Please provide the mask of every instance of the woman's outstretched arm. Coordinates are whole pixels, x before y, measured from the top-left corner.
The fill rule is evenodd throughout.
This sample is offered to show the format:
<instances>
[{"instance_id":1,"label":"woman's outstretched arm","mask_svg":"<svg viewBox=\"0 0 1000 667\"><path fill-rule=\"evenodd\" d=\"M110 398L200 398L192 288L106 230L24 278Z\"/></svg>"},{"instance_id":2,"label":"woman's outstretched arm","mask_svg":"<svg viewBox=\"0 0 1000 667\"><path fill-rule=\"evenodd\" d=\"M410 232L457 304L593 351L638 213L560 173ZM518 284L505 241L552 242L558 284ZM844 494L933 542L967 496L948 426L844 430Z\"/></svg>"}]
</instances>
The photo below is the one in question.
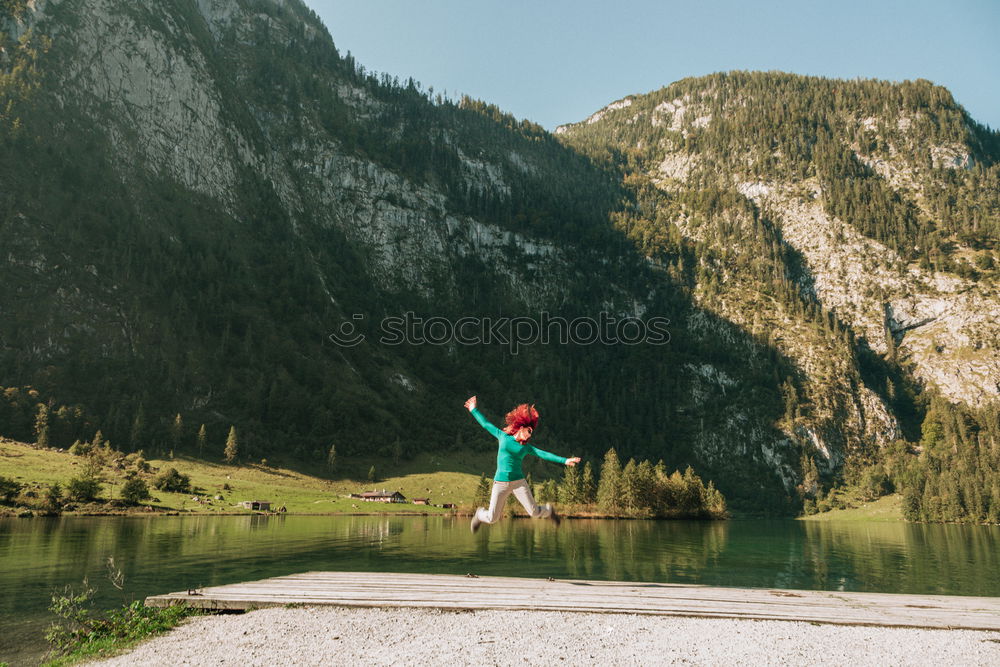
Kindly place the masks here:
<instances>
[{"instance_id":1,"label":"woman's outstretched arm","mask_svg":"<svg viewBox=\"0 0 1000 667\"><path fill-rule=\"evenodd\" d=\"M528 452L544 460L569 466L574 466L582 460L578 457L569 457L571 458L562 457L530 445L524 445L528 450Z\"/></svg>"},{"instance_id":2,"label":"woman's outstretched arm","mask_svg":"<svg viewBox=\"0 0 1000 667\"><path fill-rule=\"evenodd\" d=\"M465 406L480 425L492 435L495 437L499 437L501 433L501 430L488 421L477 409L477 405L476 396L472 396L465 402Z\"/></svg>"}]
</instances>

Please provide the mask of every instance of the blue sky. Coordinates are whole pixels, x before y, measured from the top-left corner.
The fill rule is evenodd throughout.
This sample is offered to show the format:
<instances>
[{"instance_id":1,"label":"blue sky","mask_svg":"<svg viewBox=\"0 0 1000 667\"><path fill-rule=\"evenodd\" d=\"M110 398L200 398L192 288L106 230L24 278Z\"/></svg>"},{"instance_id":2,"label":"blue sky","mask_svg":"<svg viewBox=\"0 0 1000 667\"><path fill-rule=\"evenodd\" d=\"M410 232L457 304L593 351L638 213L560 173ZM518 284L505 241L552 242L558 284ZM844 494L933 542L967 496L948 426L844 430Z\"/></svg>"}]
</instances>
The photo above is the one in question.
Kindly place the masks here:
<instances>
[{"instance_id":1,"label":"blue sky","mask_svg":"<svg viewBox=\"0 0 1000 667\"><path fill-rule=\"evenodd\" d=\"M947 87L976 120L1000 129L1000 0L825 0L779 0L771 2L691 0L685 2L642 0L618 4L605 0L305 0L322 18L341 53L350 51L367 69L415 79L453 97L467 93L551 129L562 123L581 120L607 103L633 93L649 92L684 77L734 69L775 70L842 78L927 79Z\"/></svg>"}]
</instances>

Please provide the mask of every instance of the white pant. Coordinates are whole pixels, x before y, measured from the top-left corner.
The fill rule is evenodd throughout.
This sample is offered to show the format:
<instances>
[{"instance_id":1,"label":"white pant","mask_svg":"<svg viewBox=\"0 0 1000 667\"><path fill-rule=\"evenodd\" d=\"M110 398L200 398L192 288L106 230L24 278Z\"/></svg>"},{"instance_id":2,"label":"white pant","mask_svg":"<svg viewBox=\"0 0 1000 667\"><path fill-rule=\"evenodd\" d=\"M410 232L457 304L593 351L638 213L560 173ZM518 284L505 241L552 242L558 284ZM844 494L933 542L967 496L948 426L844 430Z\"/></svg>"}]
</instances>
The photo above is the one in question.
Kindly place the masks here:
<instances>
[{"instance_id":1,"label":"white pant","mask_svg":"<svg viewBox=\"0 0 1000 667\"><path fill-rule=\"evenodd\" d=\"M512 492L532 518L549 518L551 514L551 507L547 504L539 507L535 502L531 491L525 479L507 482L494 480L489 509L478 508L476 515L480 521L492 524L502 517L505 504L508 497Z\"/></svg>"}]
</instances>

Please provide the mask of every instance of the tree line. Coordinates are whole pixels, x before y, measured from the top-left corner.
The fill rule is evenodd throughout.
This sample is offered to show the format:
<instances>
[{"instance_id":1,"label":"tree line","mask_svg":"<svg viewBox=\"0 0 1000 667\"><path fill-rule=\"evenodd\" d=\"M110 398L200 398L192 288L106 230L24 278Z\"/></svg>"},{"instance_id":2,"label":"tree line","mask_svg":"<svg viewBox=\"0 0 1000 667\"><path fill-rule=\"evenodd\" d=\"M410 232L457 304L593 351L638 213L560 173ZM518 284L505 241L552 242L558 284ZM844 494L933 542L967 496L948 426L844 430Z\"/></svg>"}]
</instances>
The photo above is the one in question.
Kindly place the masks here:
<instances>
[{"instance_id":1,"label":"tree line","mask_svg":"<svg viewBox=\"0 0 1000 667\"><path fill-rule=\"evenodd\" d=\"M605 453L599 478L596 482L592 465L588 460L581 468L567 465L560 480L551 478L532 486L537 502L558 502L564 506L561 511L618 518L684 518L723 519L729 517L725 499L710 480L706 485L689 465L683 473L676 470L669 474L664 461L660 460L654 465L648 460L637 461L631 457L623 467L615 449L611 448ZM480 479L473 500L475 506L489 506L492 482L483 474Z\"/></svg>"}]
</instances>

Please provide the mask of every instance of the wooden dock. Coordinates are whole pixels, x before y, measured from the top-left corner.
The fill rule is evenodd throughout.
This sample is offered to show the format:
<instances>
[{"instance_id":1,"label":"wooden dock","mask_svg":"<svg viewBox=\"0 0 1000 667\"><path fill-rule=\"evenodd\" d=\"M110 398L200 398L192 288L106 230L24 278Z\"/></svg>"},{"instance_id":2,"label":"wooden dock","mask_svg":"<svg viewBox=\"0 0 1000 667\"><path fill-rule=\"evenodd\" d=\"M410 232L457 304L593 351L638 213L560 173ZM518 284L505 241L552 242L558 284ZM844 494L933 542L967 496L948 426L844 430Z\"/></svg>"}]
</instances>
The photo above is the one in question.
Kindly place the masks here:
<instances>
[{"instance_id":1,"label":"wooden dock","mask_svg":"<svg viewBox=\"0 0 1000 667\"><path fill-rule=\"evenodd\" d=\"M640 614L769 620L788 620L853 625L1000 630L1000 598L711 587L681 584L515 578L393 573L312 572L149 597L145 604L160 607L182 602L197 608L217 610L241 610L290 605L321 605L377 607L432 608L451 610L527 610Z\"/></svg>"}]
</instances>

